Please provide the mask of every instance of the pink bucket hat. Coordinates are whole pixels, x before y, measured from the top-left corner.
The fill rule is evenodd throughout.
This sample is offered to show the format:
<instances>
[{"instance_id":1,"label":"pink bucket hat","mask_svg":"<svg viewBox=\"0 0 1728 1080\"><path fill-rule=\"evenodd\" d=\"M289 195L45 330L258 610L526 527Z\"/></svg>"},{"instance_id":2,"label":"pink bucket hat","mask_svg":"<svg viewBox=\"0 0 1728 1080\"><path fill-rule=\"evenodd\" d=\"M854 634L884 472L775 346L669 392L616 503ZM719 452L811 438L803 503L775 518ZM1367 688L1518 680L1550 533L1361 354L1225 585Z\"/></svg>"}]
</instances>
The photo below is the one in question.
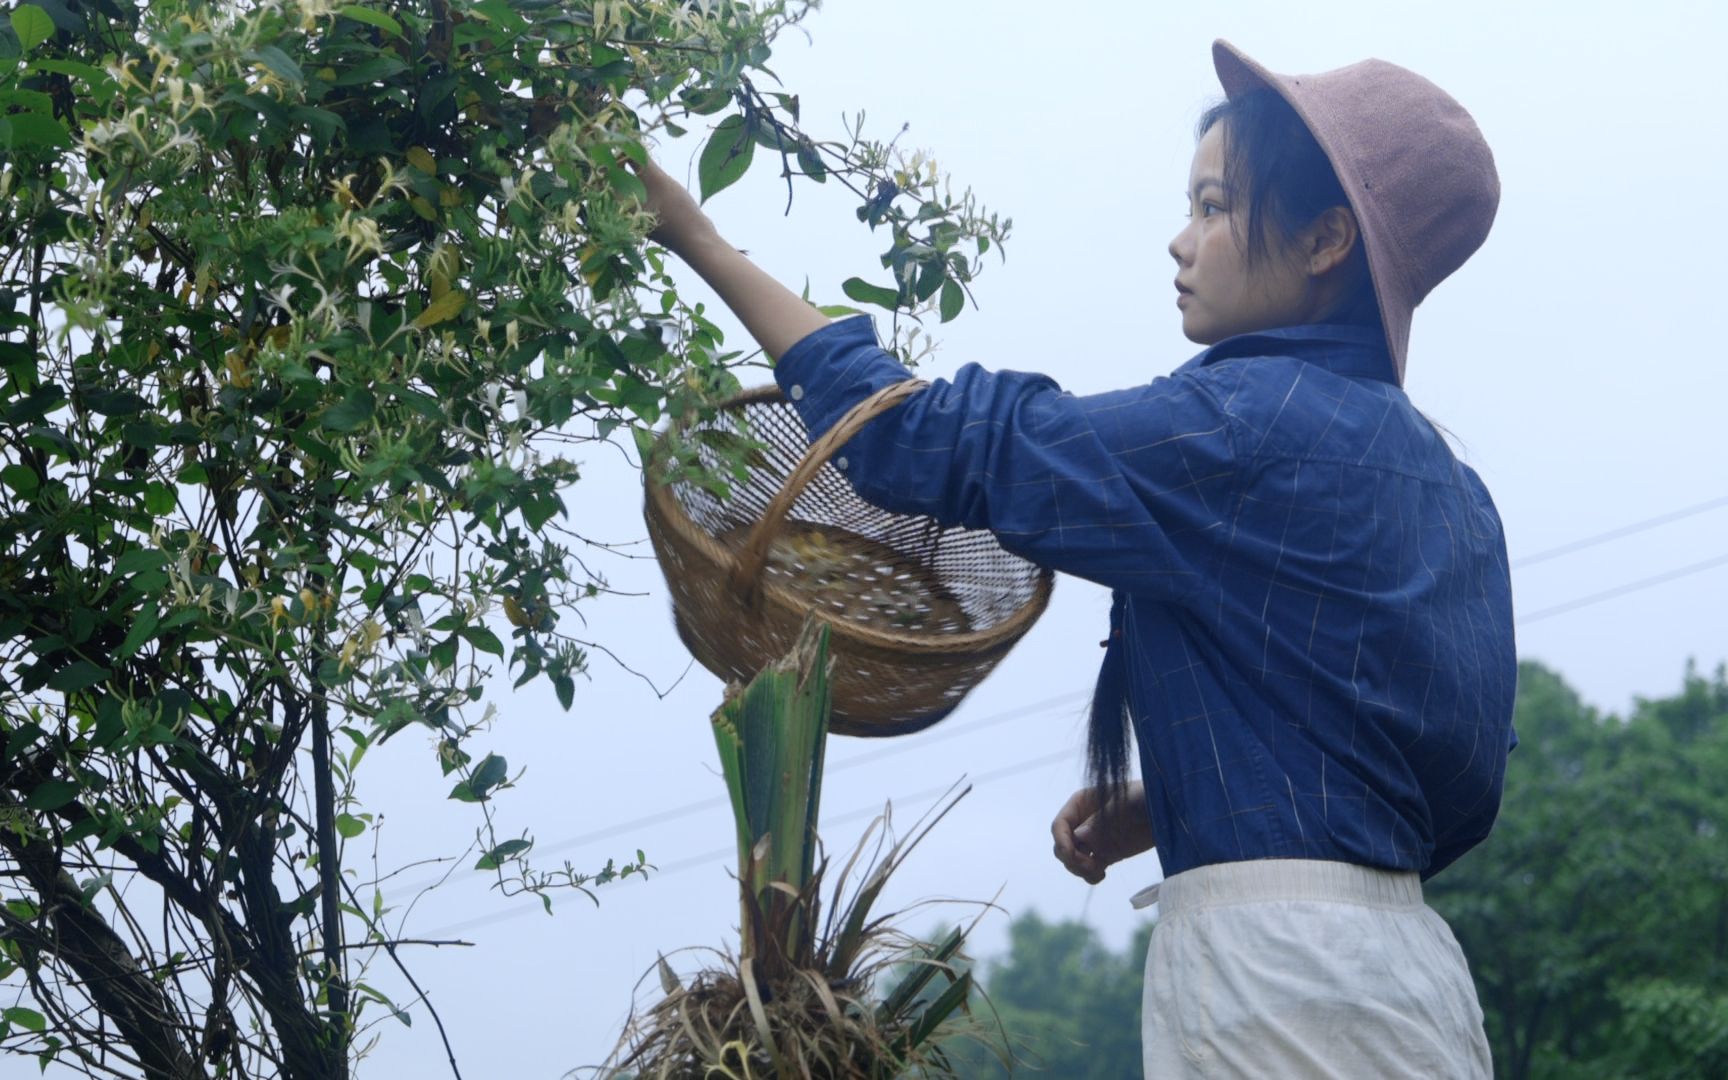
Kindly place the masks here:
<instances>
[{"instance_id":1,"label":"pink bucket hat","mask_svg":"<svg viewBox=\"0 0 1728 1080\"><path fill-rule=\"evenodd\" d=\"M1398 380L1403 380L1413 310L1437 284L1461 266L1487 238L1498 205L1500 188L1492 153L1472 117L1448 93L1409 70L1374 58L1317 75L1281 75L1270 72L1224 40L1213 43L1213 63L1226 94L1230 99L1262 87L1275 91L1296 110L1330 161L1356 215Z\"/></svg>"}]
</instances>

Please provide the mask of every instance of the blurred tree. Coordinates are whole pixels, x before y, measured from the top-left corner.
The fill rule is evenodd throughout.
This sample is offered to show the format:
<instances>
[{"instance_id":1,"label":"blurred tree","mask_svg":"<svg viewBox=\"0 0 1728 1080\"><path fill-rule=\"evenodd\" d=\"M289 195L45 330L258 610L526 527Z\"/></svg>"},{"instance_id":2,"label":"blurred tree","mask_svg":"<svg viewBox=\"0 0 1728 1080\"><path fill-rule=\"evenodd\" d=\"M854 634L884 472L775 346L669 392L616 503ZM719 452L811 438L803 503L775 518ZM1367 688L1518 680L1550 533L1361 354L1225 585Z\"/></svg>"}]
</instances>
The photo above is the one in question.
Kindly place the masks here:
<instances>
[{"instance_id":1,"label":"blurred tree","mask_svg":"<svg viewBox=\"0 0 1728 1080\"><path fill-rule=\"evenodd\" d=\"M948 1044L964 1075L984 1078L1010 1075L1000 1060L1003 1034L1018 1061L1014 1073L1037 1072L1066 1080L1118 1080L1142 1072L1139 1019L1143 964L1151 926L1143 926L1123 953L1110 950L1091 927L1072 921L1048 923L1032 912L1012 921L1008 955L984 965L982 982L1002 1028L996 1033L985 1009L983 1027L990 1038L965 1038Z\"/></svg>"},{"instance_id":2,"label":"blurred tree","mask_svg":"<svg viewBox=\"0 0 1728 1080\"><path fill-rule=\"evenodd\" d=\"M1627 720L1597 715L1554 672L1528 662L1521 668L1517 720L1521 743L1510 759L1502 815L1491 838L1429 884L1430 901L1452 924L1473 967L1499 1072L1510 1078L1646 1076L1699 1077L1728 1075L1728 848L1721 833L1728 824L1728 682L1721 668L1708 680L1690 668L1678 696L1640 702Z\"/></svg>"}]
</instances>

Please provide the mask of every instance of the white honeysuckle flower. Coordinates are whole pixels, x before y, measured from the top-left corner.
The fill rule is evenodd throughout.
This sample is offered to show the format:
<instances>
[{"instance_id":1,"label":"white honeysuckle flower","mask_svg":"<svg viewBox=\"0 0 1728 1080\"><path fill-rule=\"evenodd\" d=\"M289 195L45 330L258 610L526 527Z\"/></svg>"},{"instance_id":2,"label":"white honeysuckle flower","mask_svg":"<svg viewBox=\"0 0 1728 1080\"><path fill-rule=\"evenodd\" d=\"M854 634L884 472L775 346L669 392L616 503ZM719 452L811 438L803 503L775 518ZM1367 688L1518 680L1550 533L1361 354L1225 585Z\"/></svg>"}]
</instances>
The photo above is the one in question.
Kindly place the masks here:
<instances>
[{"instance_id":1,"label":"white honeysuckle flower","mask_svg":"<svg viewBox=\"0 0 1728 1080\"><path fill-rule=\"evenodd\" d=\"M310 31L316 28L317 22L334 15L339 11L339 6L329 0L298 0L296 6L299 16L300 28L304 31Z\"/></svg>"},{"instance_id":2,"label":"white honeysuckle flower","mask_svg":"<svg viewBox=\"0 0 1728 1080\"><path fill-rule=\"evenodd\" d=\"M105 148L127 130L120 121L99 121L84 128L85 142L89 148L95 150Z\"/></svg>"},{"instance_id":3,"label":"white honeysuckle flower","mask_svg":"<svg viewBox=\"0 0 1728 1080\"><path fill-rule=\"evenodd\" d=\"M364 255L380 253L382 249L381 235L377 222L368 217L349 211L344 213L335 230L338 238L348 245L348 262L352 263Z\"/></svg>"},{"instance_id":4,"label":"white honeysuckle flower","mask_svg":"<svg viewBox=\"0 0 1728 1080\"><path fill-rule=\"evenodd\" d=\"M382 155L379 160L383 177L377 191L367 206L375 205L387 195L409 192L408 182L401 177L388 157Z\"/></svg>"},{"instance_id":5,"label":"white honeysuckle flower","mask_svg":"<svg viewBox=\"0 0 1728 1080\"><path fill-rule=\"evenodd\" d=\"M306 318L312 321L321 323L326 330L333 331L341 329L347 323L342 308L344 294L339 291L332 293L321 281L314 279L313 284L320 294L320 298Z\"/></svg>"},{"instance_id":6,"label":"white honeysuckle flower","mask_svg":"<svg viewBox=\"0 0 1728 1080\"><path fill-rule=\"evenodd\" d=\"M182 158L189 161L197 157L202 148L202 142L196 135L176 127L173 136L157 149L157 154L162 155L178 152Z\"/></svg>"},{"instance_id":7,"label":"white honeysuckle flower","mask_svg":"<svg viewBox=\"0 0 1728 1080\"><path fill-rule=\"evenodd\" d=\"M291 283L284 283L279 288L266 290L264 294L266 301L283 312L291 314L290 300L297 288ZM278 275L282 271L277 270Z\"/></svg>"}]
</instances>

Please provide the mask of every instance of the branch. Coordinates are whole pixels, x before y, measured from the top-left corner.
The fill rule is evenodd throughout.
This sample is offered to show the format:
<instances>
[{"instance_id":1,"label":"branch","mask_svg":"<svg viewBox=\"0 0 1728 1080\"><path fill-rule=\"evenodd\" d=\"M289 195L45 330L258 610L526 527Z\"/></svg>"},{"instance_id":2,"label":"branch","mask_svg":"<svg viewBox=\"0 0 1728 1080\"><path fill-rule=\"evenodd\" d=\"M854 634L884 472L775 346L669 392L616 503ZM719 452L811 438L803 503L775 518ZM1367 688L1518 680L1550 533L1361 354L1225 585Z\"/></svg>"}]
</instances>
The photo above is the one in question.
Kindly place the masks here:
<instances>
[{"instance_id":1,"label":"branch","mask_svg":"<svg viewBox=\"0 0 1728 1080\"><path fill-rule=\"evenodd\" d=\"M53 935L36 934L35 945L69 966L84 983L92 1002L116 1027L121 1038L138 1054L145 1076L167 1080L202 1080L205 1074L191 1048L179 1035L190 1028L163 991L138 964L124 941L100 915L86 905L76 881L61 867L58 849L44 841L22 839L12 830L0 830L0 845L21 866L41 901L39 908L55 929ZM33 932L31 925L0 909L0 919L10 936L19 927Z\"/></svg>"}]
</instances>

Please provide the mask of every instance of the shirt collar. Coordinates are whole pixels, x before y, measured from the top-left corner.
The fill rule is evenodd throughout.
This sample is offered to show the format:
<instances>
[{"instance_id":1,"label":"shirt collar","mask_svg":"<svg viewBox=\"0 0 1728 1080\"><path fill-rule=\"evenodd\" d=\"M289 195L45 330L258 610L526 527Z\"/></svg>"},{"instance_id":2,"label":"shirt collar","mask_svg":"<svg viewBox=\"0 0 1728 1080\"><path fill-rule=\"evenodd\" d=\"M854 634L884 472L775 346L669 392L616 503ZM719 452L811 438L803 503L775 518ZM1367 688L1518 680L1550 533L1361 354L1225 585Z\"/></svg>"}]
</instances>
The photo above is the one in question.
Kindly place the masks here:
<instances>
[{"instance_id":1,"label":"shirt collar","mask_svg":"<svg viewBox=\"0 0 1728 1080\"><path fill-rule=\"evenodd\" d=\"M1348 377L1369 378L1397 385L1397 377L1380 328L1346 324L1308 324L1237 335L1219 342L1205 350L1179 368L1179 372L1190 371L1229 359L1269 356L1287 356L1318 365L1334 373Z\"/></svg>"}]
</instances>

